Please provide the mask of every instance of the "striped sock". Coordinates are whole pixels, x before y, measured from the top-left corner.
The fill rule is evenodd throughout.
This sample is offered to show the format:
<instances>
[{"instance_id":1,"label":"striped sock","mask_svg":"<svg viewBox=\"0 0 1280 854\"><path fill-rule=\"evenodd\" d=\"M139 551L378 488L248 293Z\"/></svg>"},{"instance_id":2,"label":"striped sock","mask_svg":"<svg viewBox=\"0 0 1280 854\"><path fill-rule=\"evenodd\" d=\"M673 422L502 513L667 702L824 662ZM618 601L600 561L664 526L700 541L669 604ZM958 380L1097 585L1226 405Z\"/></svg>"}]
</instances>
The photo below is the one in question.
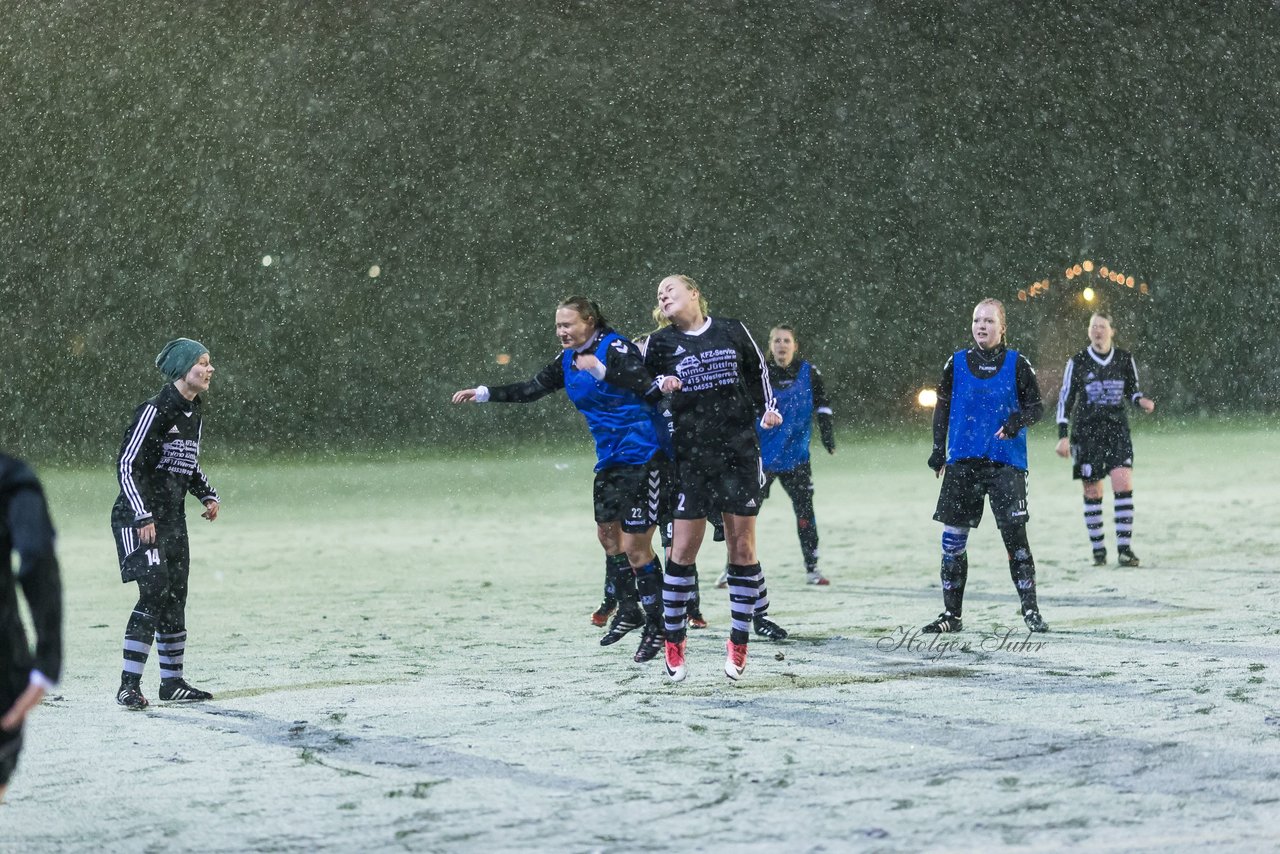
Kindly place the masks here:
<instances>
[{"instance_id":1,"label":"striped sock","mask_svg":"<svg viewBox=\"0 0 1280 854\"><path fill-rule=\"evenodd\" d=\"M159 663L161 680L180 679L183 675L183 663L187 634L186 630L178 632L170 633L157 633L155 637L157 655Z\"/></svg>"},{"instance_id":2,"label":"striped sock","mask_svg":"<svg viewBox=\"0 0 1280 854\"><path fill-rule=\"evenodd\" d=\"M1134 504L1132 490L1123 492L1115 492L1114 497L1116 540L1118 551L1129 551L1131 542L1134 514Z\"/></svg>"},{"instance_id":3,"label":"striped sock","mask_svg":"<svg viewBox=\"0 0 1280 854\"><path fill-rule=\"evenodd\" d=\"M760 563L749 565L727 564L731 622L730 639L734 644L747 644L753 617L758 611L758 602L763 581L763 573Z\"/></svg>"},{"instance_id":4,"label":"striped sock","mask_svg":"<svg viewBox=\"0 0 1280 854\"><path fill-rule=\"evenodd\" d=\"M672 643L678 643L685 639L687 624L687 604L693 593L696 564L684 565L668 559L663 575L662 595L663 603L663 620L667 640Z\"/></svg>"},{"instance_id":5,"label":"striped sock","mask_svg":"<svg viewBox=\"0 0 1280 854\"><path fill-rule=\"evenodd\" d=\"M1096 552L1105 549L1103 528L1102 507L1102 498L1093 499L1086 497L1084 501L1084 519L1092 550Z\"/></svg>"},{"instance_id":6,"label":"striped sock","mask_svg":"<svg viewBox=\"0 0 1280 854\"><path fill-rule=\"evenodd\" d=\"M124 637L123 646L122 680L139 683L150 653L155 629L155 618L145 612L135 609L129 619Z\"/></svg>"}]
</instances>

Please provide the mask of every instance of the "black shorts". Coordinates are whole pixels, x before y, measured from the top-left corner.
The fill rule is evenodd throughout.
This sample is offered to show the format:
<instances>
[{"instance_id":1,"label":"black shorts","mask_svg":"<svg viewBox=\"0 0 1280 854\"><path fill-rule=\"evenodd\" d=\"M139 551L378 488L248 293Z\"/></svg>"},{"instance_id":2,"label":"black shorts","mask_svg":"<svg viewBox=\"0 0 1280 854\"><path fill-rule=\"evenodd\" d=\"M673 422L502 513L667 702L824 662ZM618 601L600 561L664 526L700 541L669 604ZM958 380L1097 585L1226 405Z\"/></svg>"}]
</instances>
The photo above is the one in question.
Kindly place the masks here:
<instances>
[{"instance_id":1,"label":"black shorts","mask_svg":"<svg viewBox=\"0 0 1280 854\"><path fill-rule=\"evenodd\" d=\"M189 548L185 520L177 523L161 523L157 525L157 539L150 545L141 543L137 529L131 526L112 527L120 566L122 584L132 582L144 577L154 575L184 582L189 571Z\"/></svg>"},{"instance_id":2,"label":"black shorts","mask_svg":"<svg viewBox=\"0 0 1280 854\"><path fill-rule=\"evenodd\" d=\"M948 526L977 528L984 513L984 498L989 497L993 514L999 527L1003 529L1015 524L1023 524L1029 519L1026 488L1027 472L1009 465L983 460L962 460L946 466L934 519Z\"/></svg>"},{"instance_id":3,"label":"black shorts","mask_svg":"<svg viewBox=\"0 0 1280 854\"><path fill-rule=\"evenodd\" d=\"M715 510L739 516L755 516L759 513L764 477L758 452L748 454L725 449L722 453L677 459L672 512L674 519L705 519Z\"/></svg>"},{"instance_id":4,"label":"black shorts","mask_svg":"<svg viewBox=\"0 0 1280 854\"><path fill-rule=\"evenodd\" d=\"M1073 463L1073 478L1088 482L1102 480L1115 468L1130 468L1133 464L1133 449L1129 432L1125 430L1073 437L1071 445L1071 455Z\"/></svg>"},{"instance_id":5,"label":"black shorts","mask_svg":"<svg viewBox=\"0 0 1280 854\"><path fill-rule=\"evenodd\" d=\"M644 533L658 523L662 494L664 465L659 457L646 464L617 466L601 470L594 475L593 500L595 519L597 523L621 522L622 530L628 533Z\"/></svg>"}]
</instances>

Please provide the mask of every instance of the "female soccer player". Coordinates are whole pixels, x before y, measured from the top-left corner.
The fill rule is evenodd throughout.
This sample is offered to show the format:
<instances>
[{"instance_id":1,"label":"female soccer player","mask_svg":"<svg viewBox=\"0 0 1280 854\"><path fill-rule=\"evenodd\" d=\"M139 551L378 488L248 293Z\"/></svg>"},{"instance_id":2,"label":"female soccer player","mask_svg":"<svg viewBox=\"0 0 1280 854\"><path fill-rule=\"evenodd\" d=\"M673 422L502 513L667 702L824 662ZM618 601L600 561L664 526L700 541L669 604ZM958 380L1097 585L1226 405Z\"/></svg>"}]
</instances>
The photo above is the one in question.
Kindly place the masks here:
<instances>
[{"instance_id":1,"label":"female soccer player","mask_svg":"<svg viewBox=\"0 0 1280 854\"><path fill-rule=\"evenodd\" d=\"M607 615L612 599L618 603L614 620L600 642L602 646L614 644L635 628L646 626L633 660L641 663L656 657L662 643L660 563L650 544L657 518L662 462L654 408L640 396L653 387L635 345L610 328L597 304L586 297L571 296L556 306L555 330L564 351L529 381L490 388L480 386L455 392L453 403L532 402L562 388L583 415L595 441L598 461L595 468L594 507L598 538L606 554L606 601L602 607Z\"/></svg>"},{"instance_id":2,"label":"female soccer player","mask_svg":"<svg viewBox=\"0 0 1280 854\"><path fill-rule=\"evenodd\" d=\"M17 764L22 745L22 726L28 713L60 677L62 662L62 599L58 564L54 549L54 533L39 480L25 463L0 453L0 615L0 736L0 803ZM20 562L16 579L27 601L37 642L34 654L30 648L19 611L10 557L16 551Z\"/></svg>"},{"instance_id":3,"label":"female soccer player","mask_svg":"<svg viewBox=\"0 0 1280 854\"><path fill-rule=\"evenodd\" d=\"M1040 419L1044 410L1035 374L1026 358L1005 345L1006 316L1002 302L990 298L982 300L973 311L972 332L975 346L954 353L944 367L933 422L933 449L927 465L944 479L933 519L943 523L941 576L944 606L943 614L922 629L926 634L961 631L963 598L968 568L966 546L970 528L978 526L983 514L984 496L988 498L1009 557L1010 573L1019 594L1023 618L1030 632L1048 631L1037 604L1034 563L1025 528L1028 517L1026 497L1027 459L1025 429Z\"/></svg>"},{"instance_id":4,"label":"female soccer player","mask_svg":"<svg viewBox=\"0 0 1280 854\"><path fill-rule=\"evenodd\" d=\"M731 631L727 643L726 676L738 680L745 669L748 636L763 577L755 552L755 518L760 506L762 477L755 423L771 429L783 422L774 402L762 353L741 321L707 317L696 282L679 275L664 278L658 286L658 308L672 324L651 334L645 354L645 366L655 375L660 393L671 395L675 463L673 545L663 583L664 615L666 632L665 659L668 676L675 682L685 678L686 609L709 511L719 509L723 514L729 556Z\"/></svg>"},{"instance_id":5,"label":"female soccer player","mask_svg":"<svg viewBox=\"0 0 1280 854\"><path fill-rule=\"evenodd\" d=\"M139 597L125 628L122 676L116 702L130 709L143 709L149 704L139 685L154 640L160 661L160 700L211 701L211 693L189 685L182 676L187 635L185 619L190 559L184 503L188 492L204 505L202 517L213 523L219 515L220 499L198 464L202 428L201 393L208 390L214 371L207 348L195 340L179 338L167 343L154 362L168 382L159 393L138 407L125 433L116 463L120 493L112 509L111 522L124 583L137 582Z\"/></svg>"},{"instance_id":6,"label":"female soccer player","mask_svg":"<svg viewBox=\"0 0 1280 854\"><path fill-rule=\"evenodd\" d=\"M770 330L769 380L784 420L778 429L758 431L765 479L762 498L768 498L771 485L776 478L792 501L808 584L826 586L830 581L818 570L818 535L813 504L814 491L809 451L813 418L817 417L822 445L832 455L835 450L832 410L818 369L805 359L796 357L798 346L794 329L788 325L779 325Z\"/></svg>"},{"instance_id":7,"label":"female soccer player","mask_svg":"<svg viewBox=\"0 0 1280 854\"><path fill-rule=\"evenodd\" d=\"M1110 475L1115 507L1115 531L1119 566L1137 567L1141 561L1131 548L1134 509L1132 477L1133 450L1125 405L1126 401L1148 413L1153 412L1156 404L1139 389L1135 361L1129 352L1113 347L1114 327L1110 315L1096 311L1090 318L1088 333L1090 344L1067 362L1057 408L1059 435L1056 451L1059 456L1073 458L1073 478L1083 481L1084 519L1092 550L1094 565L1107 564L1102 520L1103 479Z\"/></svg>"}]
</instances>

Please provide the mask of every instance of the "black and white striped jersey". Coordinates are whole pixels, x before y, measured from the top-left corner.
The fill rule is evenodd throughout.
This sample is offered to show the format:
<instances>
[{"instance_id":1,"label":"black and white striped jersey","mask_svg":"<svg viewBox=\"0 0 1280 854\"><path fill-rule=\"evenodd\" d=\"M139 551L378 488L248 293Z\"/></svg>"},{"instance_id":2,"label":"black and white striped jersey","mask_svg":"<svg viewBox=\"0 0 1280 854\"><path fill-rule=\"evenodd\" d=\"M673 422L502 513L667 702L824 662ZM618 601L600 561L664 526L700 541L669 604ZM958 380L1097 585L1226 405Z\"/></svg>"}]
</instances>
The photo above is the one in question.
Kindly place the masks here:
<instances>
[{"instance_id":1,"label":"black and white striped jersey","mask_svg":"<svg viewBox=\"0 0 1280 854\"><path fill-rule=\"evenodd\" d=\"M673 441L678 458L691 447L720 445L742 449L757 448L756 424L767 409L777 409L763 355L743 323L736 320L709 318L701 328L687 333L670 326L652 332L644 348L645 366L656 377L679 376L682 388L669 397L674 425Z\"/></svg>"},{"instance_id":2,"label":"black and white striped jersey","mask_svg":"<svg viewBox=\"0 0 1280 854\"><path fill-rule=\"evenodd\" d=\"M1114 346L1107 355L1100 355L1089 346L1068 359L1058 400L1056 418L1059 428L1059 438L1106 433L1128 430L1126 404L1135 405L1144 395L1140 389L1135 361L1130 353Z\"/></svg>"},{"instance_id":3,"label":"black and white striped jersey","mask_svg":"<svg viewBox=\"0 0 1280 854\"><path fill-rule=\"evenodd\" d=\"M112 526L138 526L154 520L174 520L184 516L184 497L189 493L201 501L218 500L217 494L200 468L198 461L201 437L201 398L187 401L173 384L168 384L156 395L138 407L124 437L117 459L117 477L121 490L112 511Z\"/></svg>"}]
</instances>

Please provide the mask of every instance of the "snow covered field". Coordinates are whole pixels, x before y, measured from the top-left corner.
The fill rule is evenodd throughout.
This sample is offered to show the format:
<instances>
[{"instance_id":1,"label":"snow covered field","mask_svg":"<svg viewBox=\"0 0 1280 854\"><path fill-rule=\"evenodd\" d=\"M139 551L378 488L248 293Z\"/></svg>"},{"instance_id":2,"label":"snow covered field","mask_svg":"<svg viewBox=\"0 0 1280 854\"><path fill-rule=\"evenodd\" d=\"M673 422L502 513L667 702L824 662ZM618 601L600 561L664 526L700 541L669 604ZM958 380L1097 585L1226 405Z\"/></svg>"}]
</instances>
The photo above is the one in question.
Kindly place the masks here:
<instances>
[{"instance_id":1,"label":"snow covered field","mask_svg":"<svg viewBox=\"0 0 1280 854\"><path fill-rule=\"evenodd\" d=\"M1027 639L996 531L990 520L972 535L965 632L933 644L911 633L939 612L938 525L930 520L938 483L924 465L926 442L842 436L838 455L814 457L826 589L805 587L789 506L780 491L765 505L758 538L778 621L794 633L786 643L753 641L745 679L734 685L721 675L728 598L711 588L724 548L708 542L701 562L709 630L690 632L688 682L667 685L660 662L631 663L636 638L602 649L586 616L598 601L602 563L590 516L591 459L587 453L521 451L517 455L256 465L201 460L225 499L222 519L210 526L190 512L194 551L186 673L218 698L201 706L157 703L154 655L143 684L154 705L133 714L115 706L121 636L135 588L120 585L106 519L115 489L110 470L44 472L58 525L66 596L67 671L60 687L29 719L26 750L0 813L0 851L661 851L1172 850L1267 850L1280 845L1280 535L1280 454L1266 429L1205 424L1137 434L1136 546L1142 568L1091 567L1078 492L1046 426L1033 431L1030 538L1037 559L1043 614L1054 631Z\"/></svg>"}]
</instances>

